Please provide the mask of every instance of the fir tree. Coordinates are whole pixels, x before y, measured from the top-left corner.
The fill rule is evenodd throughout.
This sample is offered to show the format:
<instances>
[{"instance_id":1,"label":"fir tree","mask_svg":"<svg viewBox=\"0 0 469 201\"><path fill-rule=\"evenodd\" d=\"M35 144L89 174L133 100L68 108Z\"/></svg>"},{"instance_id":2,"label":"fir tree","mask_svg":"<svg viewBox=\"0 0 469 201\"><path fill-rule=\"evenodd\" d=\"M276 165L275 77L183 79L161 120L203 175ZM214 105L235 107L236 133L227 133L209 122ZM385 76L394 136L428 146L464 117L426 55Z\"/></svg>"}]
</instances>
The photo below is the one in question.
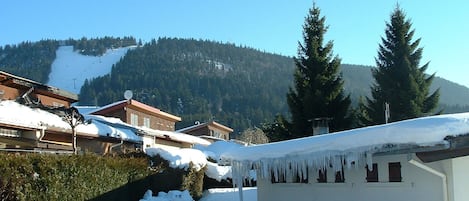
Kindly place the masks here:
<instances>
[{"instance_id":1,"label":"fir tree","mask_svg":"<svg viewBox=\"0 0 469 201\"><path fill-rule=\"evenodd\" d=\"M419 63L422 56L423 49L418 47L420 42L420 38L413 42L414 31L411 27L411 21L407 19L404 12L397 6L391 15L390 22L386 23L385 38L382 36L382 44L379 45L378 57L376 59L377 68L371 70L376 83L371 88L372 99L367 97L365 103L361 107L365 110L361 119L364 125L382 124L386 122L384 107L385 103L389 104L389 117L388 122L390 122L429 115L434 111L438 104L439 98L439 89L430 94L429 88L434 78L435 74L429 76L425 74L428 64L428 62L419 68Z\"/></svg>"},{"instance_id":2,"label":"fir tree","mask_svg":"<svg viewBox=\"0 0 469 201\"><path fill-rule=\"evenodd\" d=\"M319 8L315 5L309 10L309 14L305 19L305 23L303 27L303 43L299 42L298 49L298 56L294 58L296 69L294 75L294 88L290 88L287 94L287 101L291 115L291 137L302 137L312 135L312 125L315 118L331 118L330 127L331 131L343 130L349 128L351 120L348 114L351 102L350 97L344 95L343 82L340 72L340 59L336 56L334 56L332 51L333 45L332 41L323 44L324 36L328 28L325 24L325 17L321 17Z\"/></svg>"}]
</instances>

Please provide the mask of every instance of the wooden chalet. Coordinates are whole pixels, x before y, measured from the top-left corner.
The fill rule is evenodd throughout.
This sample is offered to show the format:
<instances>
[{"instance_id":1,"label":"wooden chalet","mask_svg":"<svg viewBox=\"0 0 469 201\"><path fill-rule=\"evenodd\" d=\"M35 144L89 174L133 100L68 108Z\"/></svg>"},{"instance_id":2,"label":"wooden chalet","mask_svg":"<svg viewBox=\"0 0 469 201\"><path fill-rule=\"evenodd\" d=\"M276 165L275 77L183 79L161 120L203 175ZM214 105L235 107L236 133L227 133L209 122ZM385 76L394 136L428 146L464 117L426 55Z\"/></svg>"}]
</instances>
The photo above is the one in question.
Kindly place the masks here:
<instances>
[{"instance_id":1,"label":"wooden chalet","mask_svg":"<svg viewBox=\"0 0 469 201\"><path fill-rule=\"evenodd\" d=\"M99 115L118 118L124 122L133 126L139 129L138 134L143 138L143 148L161 147L172 148L188 148L196 144L208 145L208 142L201 139L196 139L192 136L181 133L174 132L175 130L175 123L182 120L180 117L164 112L157 108L153 107L132 99L112 103L89 113L93 115Z\"/></svg>"},{"instance_id":2,"label":"wooden chalet","mask_svg":"<svg viewBox=\"0 0 469 201\"><path fill-rule=\"evenodd\" d=\"M40 152L44 151L69 152L73 151L72 144L72 131L70 125L63 120L64 112L70 108L72 104L78 101L78 95L50 86L31 80L0 71L0 150L17 151L31 151ZM94 121L87 126L83 126L77 129L77 143L79 149L105 154L117 149L122 150L137 145L141 145L142 141L140 137L136 136L134 132L128 129L118 128L110 128L114 125L108 125ZM120 135L135 135L135 137L123 140ZM112 132L119 134L119 136L113 134Z\"/></svg>"},{"instance_id":3,"label":"wooden chalet","mask_svg":"<svg viewBox=\"0 0 469 201\"><path fill-rule=\"evenodd\" d=\"M196 124L192 126L180 129L177 131L179 132L201 137L211 141L224 140L228 140L230 139L230 135L233 131L233 129L214 121L210 121L205 123L200 123L196 122Z\"/></svg>"},{"instance_id":4,"label":"wooden chalet","mask_svg":"<svg viewBox=\"0 0 469 201\"><path fill-rule=\"evenodd\" d=\"M78 95L70 92L66 91L31 80L21 77L7 73L3 71L0 71L0 100L18 100L22 101L25 105L34 104L41 104L46 106L57 107L70 107L72 103L78 102Z\"/></svg>"},{"instance_id":5,"label":"wooden chalet","mask_svg":"<svg viewBox=\"0 0 469 201\"><path fill-rule=\"evenodd\" d=\"M175 131L175 123L181 121L180 117L164 112L159 109L131 99L116 102L102 107L90 113L94 115L100 115L108 117L115 117L120 119L124 122L134 126L146 127L148 128L165 131Z\"/></svg>"}]
</instances>

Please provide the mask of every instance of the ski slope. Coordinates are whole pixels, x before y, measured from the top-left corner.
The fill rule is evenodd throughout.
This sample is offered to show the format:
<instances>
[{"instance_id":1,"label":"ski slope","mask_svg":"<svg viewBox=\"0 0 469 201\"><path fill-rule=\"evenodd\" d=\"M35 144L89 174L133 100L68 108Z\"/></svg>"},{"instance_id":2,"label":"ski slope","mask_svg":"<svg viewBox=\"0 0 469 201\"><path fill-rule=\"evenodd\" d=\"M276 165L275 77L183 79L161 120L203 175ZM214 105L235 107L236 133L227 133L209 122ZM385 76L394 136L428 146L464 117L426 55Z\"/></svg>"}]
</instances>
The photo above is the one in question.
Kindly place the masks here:
<instances>
[{"instance_id":1,"label":"ski slope","mask_svg":"<svg viewBox=\"0 0 469 201\"><path fill-rule=\"evenodd\" d=\"M60 46L56 52L56 58L52 64L51 68L51 72L49 75L49 82L46 84L74 93L79 94L80 90L86 79L90 80L90 79L108 74L111 70L113 65L115 64L126 54L128 50L137 47L135 46L113 49L109 49L101 56L86 56L73 51L73 46Z\"/></svg>"}]
</instances>

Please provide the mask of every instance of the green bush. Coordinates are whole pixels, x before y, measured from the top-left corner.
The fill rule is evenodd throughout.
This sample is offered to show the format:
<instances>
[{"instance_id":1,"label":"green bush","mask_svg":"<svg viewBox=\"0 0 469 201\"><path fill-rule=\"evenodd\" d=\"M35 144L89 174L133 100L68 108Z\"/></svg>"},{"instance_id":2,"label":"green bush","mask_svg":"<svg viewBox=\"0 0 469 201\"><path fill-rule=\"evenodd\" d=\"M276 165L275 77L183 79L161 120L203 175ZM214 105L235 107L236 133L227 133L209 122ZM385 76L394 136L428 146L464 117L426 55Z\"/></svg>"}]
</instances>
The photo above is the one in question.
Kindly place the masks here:
<instances>
[{"instance_id":1,"label":"green bush","mask_svg":"<svg viewBox=\"0 0 469 201\"><path fill-rule=\"evenodd\" d=\"M130 183L144 178L151 174L148 168L148 158L123 157L103 157L92 154L76 155L29 154L5 153L0 153L0 195L0 200L88 200L122 187Z\"/></svg>"},{"instance_id":2,"label":"green bush","mask_svg":"<svg viewBox=\"0 0 469 201\"><path fill-rule=\"evenodd\" d=\"M205 167L198 171L194 168L192 162L187 170L177 168L173 168L169 167L169 162L163 158L158 155L151 157L152 163L152 168L158 170L159 172L153 176L153 182L151 182L151 187L150 189L154 192L174 190L188 190L193 198L197 200L202 197L203 189L204 176L206 169ZM158 181L166 181L164 182L156 182Z\"/></svg>"}]
</instances>

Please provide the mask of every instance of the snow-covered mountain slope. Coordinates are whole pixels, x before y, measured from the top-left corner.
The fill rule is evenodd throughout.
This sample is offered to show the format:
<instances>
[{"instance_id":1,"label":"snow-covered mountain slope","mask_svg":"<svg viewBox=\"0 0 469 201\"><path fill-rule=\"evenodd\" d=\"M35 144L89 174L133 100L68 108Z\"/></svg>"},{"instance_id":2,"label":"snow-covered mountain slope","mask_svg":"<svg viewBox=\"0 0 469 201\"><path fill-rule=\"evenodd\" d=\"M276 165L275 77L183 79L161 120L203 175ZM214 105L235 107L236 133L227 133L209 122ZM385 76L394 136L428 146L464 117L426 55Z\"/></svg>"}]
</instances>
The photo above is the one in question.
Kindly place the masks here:
<instances>
[{"instance_id":1,"label":"snow-covered mountain slope","mask_svg":"<svg viewBox=\"0 0 469 201\"><path fill-rule=\"evenodd\" d=\"M98 57L94 56L86 56L73 51L73 46L60 46L56 52L56 58L52 64L51 68L51 72L49 75L49 81L47 84L64 90L78 94L85 80L108 74L111 70L113 64L117 63L127 52L130 49L135 48L135 46L113 49L108 49L104 55Z\"/></svg>"}]
</instances>

